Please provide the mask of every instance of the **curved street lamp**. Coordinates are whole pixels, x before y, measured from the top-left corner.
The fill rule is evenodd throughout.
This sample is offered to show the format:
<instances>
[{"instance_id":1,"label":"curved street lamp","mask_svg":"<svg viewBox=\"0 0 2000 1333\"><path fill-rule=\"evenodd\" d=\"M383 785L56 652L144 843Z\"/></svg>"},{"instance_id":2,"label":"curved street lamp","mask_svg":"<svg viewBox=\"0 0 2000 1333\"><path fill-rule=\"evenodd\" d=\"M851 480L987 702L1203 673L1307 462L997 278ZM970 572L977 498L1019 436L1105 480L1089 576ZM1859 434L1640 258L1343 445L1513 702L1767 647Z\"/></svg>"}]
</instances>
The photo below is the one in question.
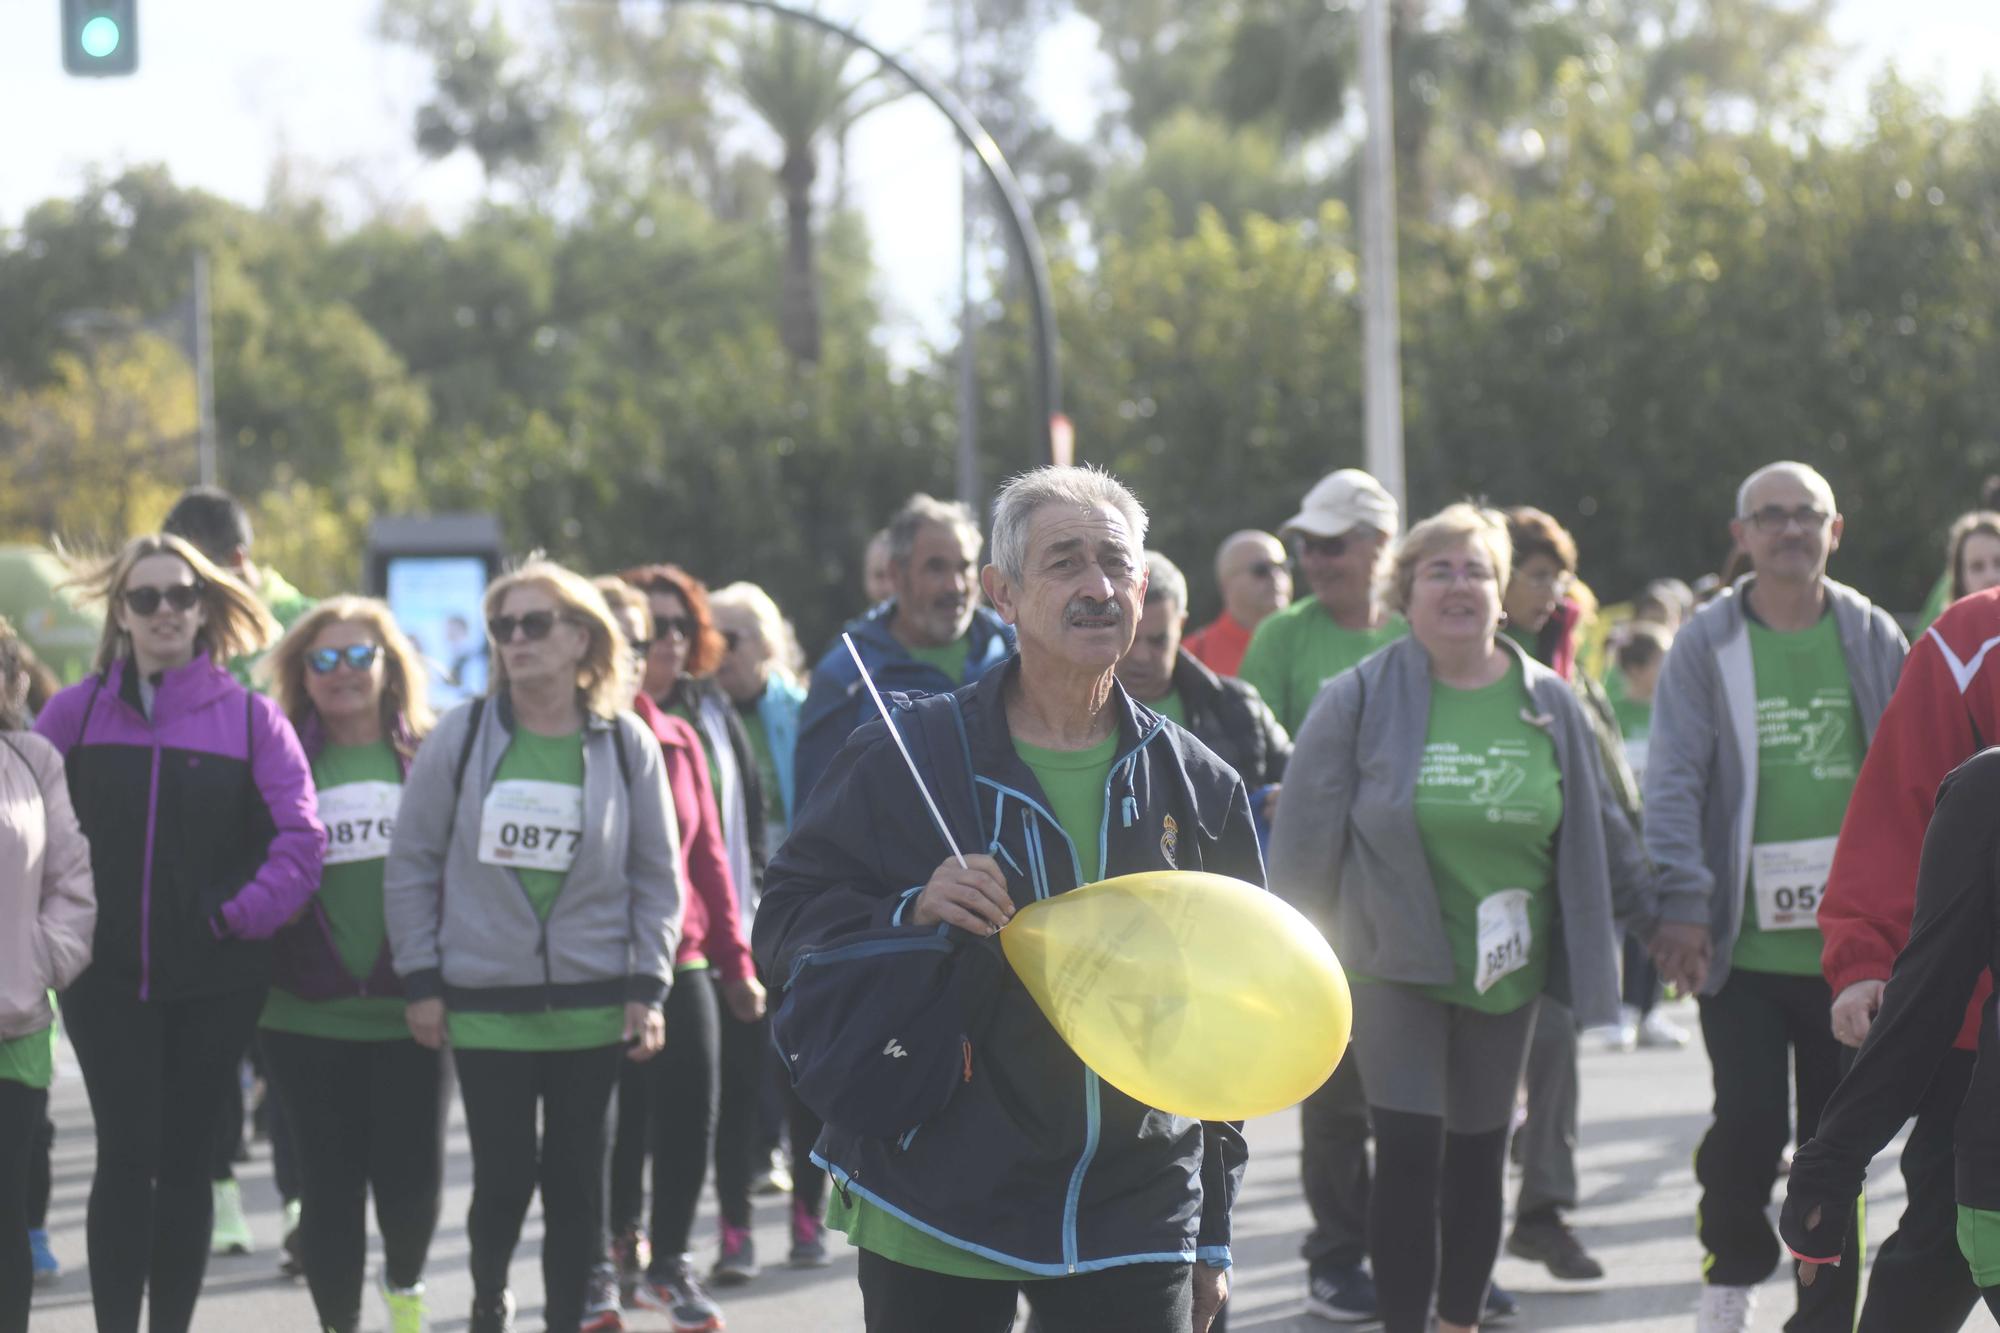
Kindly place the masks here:
<instances>
[{"instance_id":1,"label":"curved street lamp","mask_svg":"<svg viewBox=\"0 0 2000 1333\"><path fill-rule=\"evenodd\" d=\"M1061 409L1057 335L1048 265L1025 193L995 141L950 88L924 74L852 30L819 15L770 0L700 0L766 12L786 20L804 23L866 52L913 87L949 119L961 141L972 150L1006 206L1004 215L1026 272L1032 329L1036 344L1035 386L1038 409L1031 436L1037 455L1042 462L1057 462L1058 419ZM695 0L666 0L670 5L687 4ZM1068 422L1062 422L1067 447Z\"/></svg>"}]
</instances>

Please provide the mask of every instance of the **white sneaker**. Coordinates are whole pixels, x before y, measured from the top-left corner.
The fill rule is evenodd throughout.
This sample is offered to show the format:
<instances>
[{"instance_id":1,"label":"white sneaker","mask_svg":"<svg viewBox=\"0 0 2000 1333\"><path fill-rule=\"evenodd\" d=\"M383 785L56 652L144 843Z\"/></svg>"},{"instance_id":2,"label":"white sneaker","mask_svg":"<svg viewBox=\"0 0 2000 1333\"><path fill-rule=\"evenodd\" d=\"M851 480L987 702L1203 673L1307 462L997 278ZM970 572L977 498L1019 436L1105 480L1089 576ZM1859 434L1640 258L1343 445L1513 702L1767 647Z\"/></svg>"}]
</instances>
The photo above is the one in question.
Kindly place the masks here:
<instances>
[{"instance_id":1,"label":"white sneaker","mask_svg":"<svg viewBox=\"0 0 2000 1333\"><path fill-rule=\"evenodd\" d=\"M1695 1333L1746 1333L1755 1300L1755 1288L1748 1286L1710 1285L1703 1286Z\"/></svg>"},{"instance_id":2,"label":"white sneaker","mask_svg":"<svg viewBox=\"0 0 2000 1333\"><path fill-rule=\"evenodd\" d=\"M1621 1005L1619 1022L1613 1024L1601 1025L1584 1029L1579 1035L1580 1046L1586 1051L1619 1053L1635 1050L1639 1040L1638 1013L1635 1007Z\"/></svg>"},{"instance_id":3,"label":"white sneaker","mask_svg":"<svg viewBox=\"0 0 2000 1333\"><path fill-rule=\"evenodd\" d=\"M1670 1020L1662 1010L1655 1009L1646 1016L1639 1026L1637 1034L1638 1046L1651 1049L1683 1049L1689 1044L1691 1037L1689 1031Z\"/></svg>"}]
</instances>

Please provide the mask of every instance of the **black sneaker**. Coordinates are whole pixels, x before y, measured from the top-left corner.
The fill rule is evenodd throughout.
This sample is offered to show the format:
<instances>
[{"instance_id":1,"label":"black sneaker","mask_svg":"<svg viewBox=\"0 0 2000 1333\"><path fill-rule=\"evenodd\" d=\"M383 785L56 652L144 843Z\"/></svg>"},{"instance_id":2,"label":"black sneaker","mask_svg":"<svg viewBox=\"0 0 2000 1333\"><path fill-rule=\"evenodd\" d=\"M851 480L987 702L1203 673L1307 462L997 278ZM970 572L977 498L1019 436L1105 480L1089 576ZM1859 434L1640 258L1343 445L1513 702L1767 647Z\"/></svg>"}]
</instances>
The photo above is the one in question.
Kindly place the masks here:
<instances>
[{"instance_id":1,"label":"black sneaker","mask_svg":"<svg viewBox=\"0 0 2000 1333\"><path fill-rule=\"evenodd\" d=\"M1331 1322L1360 1324L1374 1321L1378 1316L1378 1301L1374 1281L1366 1269L1359 1263L1351 1265L1333 1265L1310 1273L1306 1306L1309 1313Z\"/></svg>"},{"instance_id":2,"label":"black sneaker","mask_svg":"<svg viewBox=\"0 0 2000 1333\"><path fill-rule=\"evenodd\" d=\"M1545 1265L1553 1276L1564 1281L1581 1282L1598 1281L1606 1275L1603 1267L1585 1251L1570 1229L1558 1215L1518 1220L1506 1242L1507 1252L1516 1257Z\"/></svg>"},{"instance_id":3,"label":"black sneaker","mask_svg":"<svg viewBox=\"0 0 2000 1333\"><path fill-rule=\"evenodd\" d=\"M467 1333L515 1333L515 1301L510 1290L504 1290L492 1301L481 1301L476 1295L472 1304Z\"/></svg>"},{"instance_id":4,"label":"black sneaker","mask_svg":"<svg viewBox=\"0 0 2000 1333\"><path fill-rule=\"evenodd\" d=\"M1481 1318L1481 1327L1513 1322L1519 1313L1518 1301L1494 1281L1489 1287Z\"/></svg>"}]
</instances>

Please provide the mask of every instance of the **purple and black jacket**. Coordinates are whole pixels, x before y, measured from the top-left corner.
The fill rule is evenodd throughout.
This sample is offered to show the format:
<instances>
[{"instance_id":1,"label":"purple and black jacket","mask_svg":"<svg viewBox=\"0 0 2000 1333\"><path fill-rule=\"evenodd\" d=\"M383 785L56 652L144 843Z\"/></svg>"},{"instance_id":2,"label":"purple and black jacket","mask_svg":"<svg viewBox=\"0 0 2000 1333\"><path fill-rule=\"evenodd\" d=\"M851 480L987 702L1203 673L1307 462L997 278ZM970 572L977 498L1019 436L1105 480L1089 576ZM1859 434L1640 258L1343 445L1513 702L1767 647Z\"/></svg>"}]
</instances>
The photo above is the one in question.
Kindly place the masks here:
<instances>
[{"instance_id":1,"label":"purple and black jacket","mask_svg":"<svg viewBox=\"0 0 2000 1333\"><path fill-rule=\"evenodd\" d=\"M126 660L55 695L35 727L65 754L69 789L91 849L99 906L90 976L94 983L133 987L141 1000L168 1000L263 987L270 976L270 939L317 891L325 842L309 768L297 736L274 702L248 691L210 658L199 658L157 676L152 718L141 707L137 675Z\"/></svg>"}]
</instances>

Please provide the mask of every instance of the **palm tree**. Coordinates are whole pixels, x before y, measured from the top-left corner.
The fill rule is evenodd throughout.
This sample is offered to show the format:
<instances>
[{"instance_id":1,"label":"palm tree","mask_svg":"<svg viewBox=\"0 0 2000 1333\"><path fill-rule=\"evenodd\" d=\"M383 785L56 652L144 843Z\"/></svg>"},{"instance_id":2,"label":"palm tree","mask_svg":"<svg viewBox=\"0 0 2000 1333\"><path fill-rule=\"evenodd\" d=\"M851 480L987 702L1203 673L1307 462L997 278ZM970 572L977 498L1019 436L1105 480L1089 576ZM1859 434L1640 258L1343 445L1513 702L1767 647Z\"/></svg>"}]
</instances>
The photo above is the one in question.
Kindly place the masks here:
<instances>
[{"instance_id":1,"label":"palm tree","mask_svg":"<svg viewBox=\"0 0 2000 1333\"><path fill-rule=\"evenodd\" d=\"M743 96L781 141L782 160L777 176L786 206L786 245L780 297L780 337L796 364L817 364L821 351L818 288L814 251L813 187L817 179L819 143L828 134L841 135L859 118L897 95L867 95L877 74L852 77L847 72L856 51L839 38L796 23L777 21L746 23L736 44L735 75Z\"/></svg>"}]
</instances>

